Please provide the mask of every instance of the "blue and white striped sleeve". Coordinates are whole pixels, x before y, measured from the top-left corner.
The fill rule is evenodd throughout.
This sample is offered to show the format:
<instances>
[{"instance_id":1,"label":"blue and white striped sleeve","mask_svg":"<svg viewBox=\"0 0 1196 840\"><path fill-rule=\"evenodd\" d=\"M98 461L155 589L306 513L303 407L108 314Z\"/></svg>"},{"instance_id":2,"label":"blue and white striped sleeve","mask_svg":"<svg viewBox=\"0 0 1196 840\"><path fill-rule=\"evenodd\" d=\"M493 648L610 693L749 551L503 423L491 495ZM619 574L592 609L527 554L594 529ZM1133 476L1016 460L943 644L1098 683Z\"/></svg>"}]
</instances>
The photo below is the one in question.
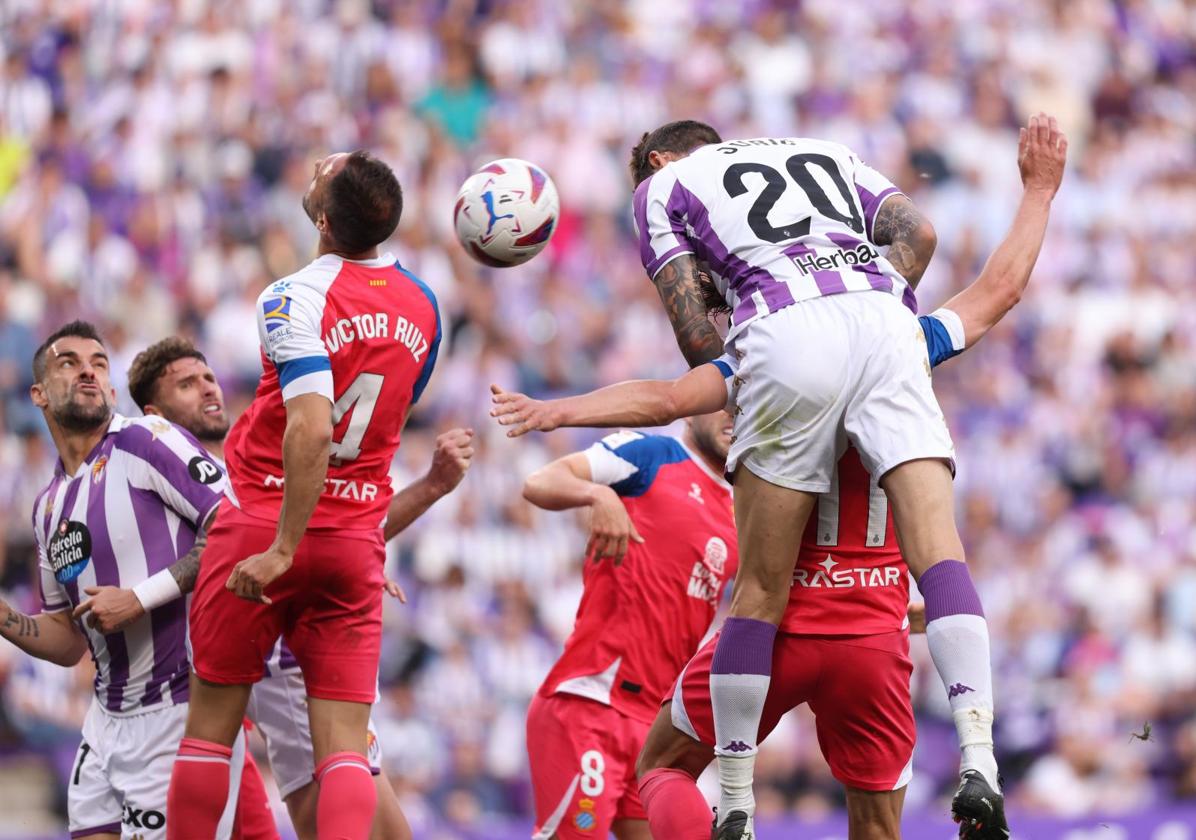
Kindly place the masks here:
<instances>
[{"instance_id":1,"label":"blue and white striped sleeve","mask_svg":"<svg viewBox=\"0 0 1196 840\"><path fill-rule=\"evenodd\" d=\"M919 320L926 338L929 361L932 368L962 352L965 348L965 335L962 319L953 311L945 308L941 308L927 316L921 316Z\"/></svg>"},{"instance_id":2,"label":"blue and white striped sleeve","mask_svg":"<svg viewBox=\"0 0 1196 840\"><path fill-rule=\"evenodd\" d=\"M333 383L329 354L320 334L324 301L323 295L311 288L297 284L279 283L269 288L258 298L257 307L259 336L265 353L277 370L284 401L303 394L317 393L334 402Z\"/></svg>"}]
</instances>

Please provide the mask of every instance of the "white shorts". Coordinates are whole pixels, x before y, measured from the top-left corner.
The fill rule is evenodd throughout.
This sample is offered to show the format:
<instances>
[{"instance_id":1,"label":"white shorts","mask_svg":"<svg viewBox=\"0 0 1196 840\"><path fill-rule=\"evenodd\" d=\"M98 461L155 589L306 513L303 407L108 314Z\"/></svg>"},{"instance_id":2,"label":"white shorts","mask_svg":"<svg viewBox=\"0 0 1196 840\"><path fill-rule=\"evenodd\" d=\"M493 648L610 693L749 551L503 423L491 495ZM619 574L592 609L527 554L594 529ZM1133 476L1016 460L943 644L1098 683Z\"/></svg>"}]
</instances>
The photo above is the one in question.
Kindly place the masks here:
<instances>
[{"instance_id":1,"label":"white shorts","mask_svg":"<svg viewBox=\"0 0 1196 840\"><path fill-rule=\"evenodd\" d=\"M94 699L83 724L82 741L76 755L69 784L68 805L70 836L75 838L104 833L119 833L123 839L160 840L166 837L166 805L173 764L184 731L188 708L186 704L162 707L139 715L113 716ZM217 834L218 840L231 838L245 750L243 732L235 744L231 763L230 794Z\"/></svg>"},{"instance_id":2,"label":"white shorts","mask_svg":"<svg viewBox=\"0 0 1196 840\"><path fill-rule=\"evenodd\" d=\"M729 348L740 360L732 395L736 416L727 469L732 473L739 463L764 480L783 487L815 493L828 492L836 464L849 442L857 448L868 471L877 478L906 461L930 458L954 462L954 446L931 386L930 367L924 333L916 317L893 295L871 292L853 292L806 300L750 322Z\"/></svg>"},{"instance_id":3,"label":"white shorts","mask_svg":"<svg viewBox=\"0 0 1196 840\"><path fill-rule=\"evenodd\" d=\"M301 672L296 669L272 670L253 686L246 715L260 731L266 743L268 760L281 796L284 800L294 792L312 782L315 766L307 704L306 688ZM373 717L369 720L367 758L374 776L381 772L382 754Z\"/></svg>"}]
</instances>

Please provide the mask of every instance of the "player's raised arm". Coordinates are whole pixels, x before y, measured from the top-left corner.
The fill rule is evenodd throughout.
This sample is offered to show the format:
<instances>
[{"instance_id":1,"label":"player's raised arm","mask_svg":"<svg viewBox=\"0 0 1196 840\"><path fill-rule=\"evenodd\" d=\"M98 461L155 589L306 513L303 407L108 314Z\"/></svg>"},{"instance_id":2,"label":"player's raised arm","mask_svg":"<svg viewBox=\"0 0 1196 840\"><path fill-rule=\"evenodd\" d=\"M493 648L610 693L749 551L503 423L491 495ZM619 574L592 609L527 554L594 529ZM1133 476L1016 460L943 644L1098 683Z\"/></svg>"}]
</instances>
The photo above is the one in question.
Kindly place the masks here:
<instances>
[{"instance_id":1,"label":"player's raised arm","mask_svg":"<svg viewBox=\"0 0 1196 840\"><path fill-rule=\"evenodd\" d=\"M587 453L577 452L559 459L532 473L525 481L523 495L530 503L547 510L562 510L585 507L590 509L590 535L585 555L598 559L609 557L619 564L626 554L629 541L643 543L617 492L607 483L594 480L593 465Z\"/></svg>"},{"instance_id":2,"label":"player's raised arm","mask_svg":"<svg viewBox=\"0 0 1196 840\"><path fill-rule=\"evenodd\" d=\"M963 324L965 347L970 346L984 336L1020 299L1026 287L1042 246L1052 201L1060 186L1066 162L1067 140L1054 118L1041 113L1030 118L1029 125L1020 131L1018 159L1024 190L1022 198L1008 233L987 261L979 277L969 286L946 303L944 307L957 314Z\"/></svg>"},{"instance_id":3,"label":"player's raised arm","mask_svg":"<svg viewBox=\"0 0 1196 840\"><path fill-rule=\"evenodd\" d=\"M890 246L886 258L912 287L916 287L923 275L937 246L937 235L929 219L921 213L908 197L898 194L887 198L878 210L872 229L875 244Z\"/></svg>"},{"instance_id":4,"label":"player's raised arm","mask_svg":"<svg viewBox=\"0 0 1196 840\"><path fill-rule=\"evenodd\" d=\"M491 385L493 407L490 413L500 425L513 427L507 430L507 437L517 437L532 431L550 431L559 427L638 427L666 425L680 418L715 412L723 408L727 401L725 378L731 372L725 362L700 365L676 380L632 380L601 388L582 395L547 401L536 400L520 393L504 391L499 385Z\"/></svg>"},{"instance_id":5,"label":"player's raised arm","mask_svg":"<svg viewBox=\"0 0 1196 840\"><path fill-rule=\"evenodd\" d=\"M456 428L445 432L437 437L432 463L427 473L394 495L388 507L387 518L383 531L385 540L389 540L405 529L436 502L457 487L466 474L473 456L473 429Z\"/></svg>"}]
</instances>

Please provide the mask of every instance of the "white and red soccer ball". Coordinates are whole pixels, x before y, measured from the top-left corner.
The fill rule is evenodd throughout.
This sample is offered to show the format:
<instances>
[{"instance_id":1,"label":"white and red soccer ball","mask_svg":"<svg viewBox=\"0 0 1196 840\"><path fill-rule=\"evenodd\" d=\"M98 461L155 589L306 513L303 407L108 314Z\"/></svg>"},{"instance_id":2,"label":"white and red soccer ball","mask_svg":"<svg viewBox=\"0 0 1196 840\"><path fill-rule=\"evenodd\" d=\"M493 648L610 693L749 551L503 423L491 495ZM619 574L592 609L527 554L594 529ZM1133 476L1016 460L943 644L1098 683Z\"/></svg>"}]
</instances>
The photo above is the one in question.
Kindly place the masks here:
<instances>
[{"instance_id":1,"label":"white and red soccer ball","mask_svg":"<svg viewBox=\"0 0 1196 840\"><path fill-rule=\"evenodd\" d=\"M522 264L543 250L554 232L559 214L559 199L554 183L542 169L526 161L514 158L504 158L486 164L467 179L460 189L454 207L454 224L458 240L469 255L483 264L492 267L507 267Z\"/></svg>"}]
</instances>

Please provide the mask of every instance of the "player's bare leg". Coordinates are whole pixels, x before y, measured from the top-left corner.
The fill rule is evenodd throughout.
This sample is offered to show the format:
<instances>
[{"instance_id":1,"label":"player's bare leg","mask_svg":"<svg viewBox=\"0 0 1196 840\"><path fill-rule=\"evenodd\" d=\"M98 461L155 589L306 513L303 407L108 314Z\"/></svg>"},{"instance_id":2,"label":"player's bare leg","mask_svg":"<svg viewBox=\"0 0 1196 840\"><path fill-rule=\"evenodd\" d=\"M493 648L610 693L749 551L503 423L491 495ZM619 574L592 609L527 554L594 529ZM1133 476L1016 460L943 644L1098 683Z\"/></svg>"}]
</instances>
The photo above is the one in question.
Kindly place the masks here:
<instances>
[{"instance_id":1,"label":"player's bare leg","mask_svg":"<svg viewBox=\"0 0 1196 840\"><path fill-rule=\"evenodd\" d=\"M314 781L295 790L284 799L292 825L299 840L316 840L316 817L319 793L318 786Z\"/></svg>"},{"instance_id":2,"label":"player's bare leg","mask_svg":"<svg viewBox=\"0 0 1196 840\"><path fill-rule=\"evenodd\" d=\"M867 791L847 786L846 791L848 819L848 840L901 840L900 822L906 787L893 791Z\"/></svg>"},{"instance_id":3,"label":"player's bare leg","mask_svg":"<svg viewBox=\"0 0 1196 840\"><path fill-rule=\"evenodd\" d=\"M171 778L167 808L167 840L215 836L229 794L232 747L241 731L252 685L225 685L206 682L192 673L190 681L190 697L187 722Z\"/></svg>"},{"instance_id":4,"label":"player's bare leg","mask_svg":"<svg viewBox=\"0 0 1196 840\"><path fill-rule=\"evenodd\" d=\"M955 525L953 485L949 467L940 460L918 460L899 465L883 476L880 483L888 496L902 553L925 599L928 643L934 662L946 689L962 751L961 774L964 780L953 804L954 816L963 822L960 836L980 838L1008 838L993 747L993 699L988 630L980 601L965 564L964 550Z\"/></svg>"},{"instance_id":5,"label":"player's bare leg","mask_svg":"<svg viewBox=\"0 0 1196 840\"><path fill-rule=\"evenodd\" d=\"M367 758L367 736L371 704L318 698L309 696L308 707L316 769L314 774L320 789L316 820L318 836L364 838L369 836L377 801L377 793Z\"/></svg>"},{"instance_id":6,"label":"player's bare leg","mask_svg":"<svg viewBox=\"0 0 1196 840\"><path fill-rule=\"evenodd\" d=\"M711 831L709 806L697 786L697 779L714 758L714 749L695 740L673 726L671 718L672 703L662 705L650 729L636 766L641 799L647 812L654 837L667 837L673 840L708 840Z\"/></svg>"},{"instance_id":7,"label":"player's bare leg","mask_svg":"<svg viewBox=\"0 0 1196 840\"><path fill-rule=\"evenodd\" d=\"M386 773L384 771L374 777L377 796L377 804L370 836L371 840L412 840L413 833L402 811L398 798Z\"/></svg>"},{"instance_id":8,"label":"player's bare leg","mask_svg":"<svg viewBox=\"0 0 1196 840\"><path fill-rule=\"evenodd\" d=\"M612 832L618 840L654 840L647 820L633 819L617 819L612 824Z\"/></svg>"},{"instance_id":9,"label":"player's bare leg","mask_svg":"<svg viewBox=\"0 0 1196 840\"><path fill-rule=\"evenodd\" d=\"M735 508L740 558L729 615L725 622L711 664L710 688L714 720L720 792L718 816L721 838L751 837L751 821L755 807L752 784L759 724L771 677L772 649L776 628L788 602L793 570L806 524L818 496L770 484L742 465L734 474ZM742 824L743 828L720 829L738 811L743 818L735 817L730 825Z\"/></svg>"}]
</instances>

